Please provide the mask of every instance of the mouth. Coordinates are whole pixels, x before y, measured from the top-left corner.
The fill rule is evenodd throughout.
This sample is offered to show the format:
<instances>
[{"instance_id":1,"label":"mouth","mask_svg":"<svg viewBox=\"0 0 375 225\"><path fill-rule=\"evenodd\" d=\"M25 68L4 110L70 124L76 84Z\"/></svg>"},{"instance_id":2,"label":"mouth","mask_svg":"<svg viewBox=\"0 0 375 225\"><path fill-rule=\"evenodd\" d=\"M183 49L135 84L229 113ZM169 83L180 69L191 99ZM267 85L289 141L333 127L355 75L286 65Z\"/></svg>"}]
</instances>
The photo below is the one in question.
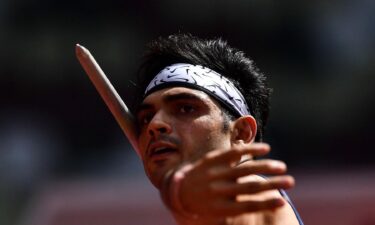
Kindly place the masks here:
<instances>
[{"instance_id":1,"label":"mouth","mask_svg":"<svg viewBox=\"0 0 375 225\"><path fill-rule=\"evenodd\" d=\"M171 153L176 151L175 149L166 147L159 147L161 148L156 148L152 153L151 155L158 155Z\"/></svg>"},{"instance_id":2,"label":"mouth","mask_svg":"<svg viewBox=\"0 0 375 225\"><path fill-rule=\"evenodd\" d=\"M159 143L161 142L153 144L149 147L150 151L149 157L156 160L166 159L169 156L178 152L176 147L166 143Z\"/></svg>"}]
</instances>

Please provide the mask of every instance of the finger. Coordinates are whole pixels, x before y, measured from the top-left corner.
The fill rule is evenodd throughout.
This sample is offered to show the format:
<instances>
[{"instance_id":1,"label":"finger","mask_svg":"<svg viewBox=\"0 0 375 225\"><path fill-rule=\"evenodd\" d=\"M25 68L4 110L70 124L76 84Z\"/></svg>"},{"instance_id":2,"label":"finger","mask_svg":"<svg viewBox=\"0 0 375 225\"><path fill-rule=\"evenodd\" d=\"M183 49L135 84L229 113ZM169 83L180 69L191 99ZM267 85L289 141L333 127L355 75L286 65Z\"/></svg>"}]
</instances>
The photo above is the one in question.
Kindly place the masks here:
<instances>
[{"instance_id":1,"label":"finger","mask_svg":"<svg viewBox=\"0 0 375 225\"><path fill-rule=\"evenodd\" d=\"M276 175L286 173L287 167L285 163L281 161L275 160L265 159L263 160L253 160L244 162L236 167L221 166L209 168L209 177L212 179L234 179L245 176L253 174L271 174Z\"/></svg>"},{"instance_id":2,"label":"finger","mask_svg":"<svg viewBox=\"0 0 375 225\"><path fill-rule=\"evenodd\" d=\"M218 150L212 151L208 153L203 157L202 162L205 161L207 166L211 166L214 164L230 164L233 162L237 162L240 160L241 156L246 154L250 154L253 156L262 156L266 154L270 151L270 147L268 144L264 143L255 143L248 147L239 147L233 148L229 150L224 151L222 150Z\"/></svg>"},{"instance_id":3,"label":"finger","mask_svg":"<svg viewBox=\"0 0 375 225\"><path fill-rule=\"evenodd\" d=\"M294 178L288 175L284 175L286 176L282 176L272 177L267 179L247 182L243 183L229 182L217 182L212 184L211 187L212 191L216 194L224 195L229 196L235 196L243 194L253 194L258 193L264 191L282 189L288 189L293 187L295 183Z\"/></svg>"},{"instance_id":4,"label":"finger","mask_svg":"<svg viewBox=\"0 0 375 225\"><path fill-rule=\"evenodd\" d=\"M275 198L264 200L255 200L239 202L226 202L219 207L218 206L217 212L223 215L229 216L233 216L245 213L256 212L264 210L271 210L280 207L284 206L286 204L285 200L280 197L279 198Z\"/></svg>"}]
</instances>

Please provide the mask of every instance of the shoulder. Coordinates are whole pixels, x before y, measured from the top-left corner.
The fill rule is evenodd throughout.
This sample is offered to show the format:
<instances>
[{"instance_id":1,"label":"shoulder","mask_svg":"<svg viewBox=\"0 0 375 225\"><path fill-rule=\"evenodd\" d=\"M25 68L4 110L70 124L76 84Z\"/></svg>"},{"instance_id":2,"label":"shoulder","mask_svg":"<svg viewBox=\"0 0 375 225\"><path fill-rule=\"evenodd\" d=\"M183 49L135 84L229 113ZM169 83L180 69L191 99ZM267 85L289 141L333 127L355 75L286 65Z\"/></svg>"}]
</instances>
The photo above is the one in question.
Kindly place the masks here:
<instances>
[{"instance_id":1,"label":"shoulder","mask_svg":"<svg viewBox=\"0 0 375 225\"><path fill-rule=\"evenodd\" d=\"M286 224L291 225L298 225L299 223L297 219L293 209L289 203L285 199L285 203L282 207L272 210L267 210L254 213L249 213L241 216L242 220L246 217L248 221L252 221L256 223L243 223L245 224L284 225ZM278 190L269 190L271 191L266 191L254 194L248 195L241 195L237 197L237 201L249 201L253 200L260 201L272 198L279 197L284 198ZM260 182L266 181L266 178L256 175L248 175L250 176L243 177L238 180L239 183L259 181Z\"/></svg>"}]
</instances>

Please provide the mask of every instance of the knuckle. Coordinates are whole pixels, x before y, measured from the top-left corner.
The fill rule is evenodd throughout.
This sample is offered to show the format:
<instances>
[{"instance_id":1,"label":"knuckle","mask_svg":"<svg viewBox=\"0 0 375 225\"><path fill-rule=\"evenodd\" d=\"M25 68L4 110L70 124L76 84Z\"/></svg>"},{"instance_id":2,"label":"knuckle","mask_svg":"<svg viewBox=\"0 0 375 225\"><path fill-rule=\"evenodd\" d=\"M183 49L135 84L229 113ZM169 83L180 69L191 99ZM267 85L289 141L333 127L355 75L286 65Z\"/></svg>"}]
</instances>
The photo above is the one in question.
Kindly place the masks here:
<instances>
[{"instance_id":1,"label":"knuckle","mask_svg":"<svg viewBox=\"0 0 375 225\"><path fill-rule=\"evenodd\" d=\"M257 192L263 189L264 188L264 184L261 182L254 182L249 185L251 185L251 189L255 192Z\"/></svg>"},{"instance_id":2,"label":"knuckle","mask_svg":"<svg viewBox=\"0 0 375 225\"><path fill-rule=\"evenodd\" d=\"M247 204L245 208L246 208L247 211L251 212L256 211L262 209L261 204L260 202L252 202L248 204Z\"/></svg>"},{"instance_id":3,"label":"knuckle","mask_svg":"<svg viewBox=\"0 0 375 225\"><path fill-rule=\"evenodd\" d=\"M211 167L206 170L205 175L206 175L208 179L216 179L221 177L225 177L228 176L229 171L226 170L228 169L224 166L221 165L217 166Z\"/></svg>"},{"instance_id":4,"label":"knuckle","mask_svg":"<svg viewBox=\"0 0 375 225\"><path fill-rule=\"evenodd\" d=\"M232 153L234 155L240 155L244 153L244 151L238 148L234 148L229 152Z\"/></svg>"},{"instance_id":5,"label":"knuckle","mask_svg":"<svg viewBox=\"0 0 375 225\"><path fill-rule=\"evenodd\" d=\"M214 168L210 168L206 171L206 175L208 179L210 179L214 178L218 176L218 174L217 170L214 169Z\"/></svg>"},{"instance_id":6,"label":"knuckle","mask_svg":"<svg viewBox=\"0 0 375 225\"><path fill-rule=\"evenodd\" d=\"M286 171L286 164L284 162L276 160L268 160L263 163L265 163L264 165L267 170L279 171L280 172Z\"/></svg>"},{"instance_id":7,"label":"knuckle","mask_svg":"<svg viewBox=\"0 0 375 225\"><path fill-rule=\"evenodd\" d=\"M207 191L210 192L214 193L218 191L219 188L218 188L217 184L213 183L210 183L208 186L208 187Z\"/></svg>"},{"instance_id":8,"label":"knuckle","mask_svg":"<svg viewBox=\"0 0 375 225\"><path fill-rule=\"evenodd\" d=\"M245 167L244 165L244 167L240 167L235 169L234 171L234 175L237 176L243 176L249 174L253 173L252 172L252 167L248 166Z\"/></svg>"},{"instance_id":9,"label":"knuckle","mask_svg":"<svg viewBox=\"0 0 375 225\"><path fill-rule=\"evenodd\" d=\"M210 152L206 154L200 159L203 161L208 161L214 158L217 154L214 152Z\"/></svg>"}]
</instances>

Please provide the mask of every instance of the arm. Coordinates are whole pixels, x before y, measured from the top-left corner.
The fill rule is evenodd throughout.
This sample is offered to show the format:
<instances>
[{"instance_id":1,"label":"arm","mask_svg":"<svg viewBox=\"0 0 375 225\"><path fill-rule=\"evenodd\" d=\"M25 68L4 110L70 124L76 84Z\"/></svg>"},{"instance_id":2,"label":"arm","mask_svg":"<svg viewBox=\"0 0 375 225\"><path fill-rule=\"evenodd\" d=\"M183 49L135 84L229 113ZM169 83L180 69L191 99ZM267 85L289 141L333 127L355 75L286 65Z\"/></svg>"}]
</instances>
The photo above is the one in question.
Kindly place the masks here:
<instances>
[{"instance_id":1,"label":"arm","mask_svg":"<svg viewBox=\"0 0 375 225\"><path fill-rule=\"evenodd\" d=\"M176 217L197 222L188 224L199 224L198 221L223 221L246 214L255 215L260 212L264 215L266 211L272 212L279 208L284 208L287 204L281 195L277 195L277 189L287 189L294 185L293 177L281 175L286 172L286 166L283 162L272 160L252 160L238 166L237 163L240 159L242 155L249 154L253 156L259 156L267 154L270 149L268 145L257 143L248 146L227 151L218 150L207 153L203 158L194 163L186 165L170 175L166 186L161 190L164 202L168 205ZM243 177L254 177L254 174L268 174L277 175L269 179L243 179ZM177 195L170 194L175 192L177 187ZM176 179L176 175L180 178L183 173L182 178ZM264 195L267 192L274 194ZM256 216L257 220L262 217Z\"/></svg>"}]
</instances>

